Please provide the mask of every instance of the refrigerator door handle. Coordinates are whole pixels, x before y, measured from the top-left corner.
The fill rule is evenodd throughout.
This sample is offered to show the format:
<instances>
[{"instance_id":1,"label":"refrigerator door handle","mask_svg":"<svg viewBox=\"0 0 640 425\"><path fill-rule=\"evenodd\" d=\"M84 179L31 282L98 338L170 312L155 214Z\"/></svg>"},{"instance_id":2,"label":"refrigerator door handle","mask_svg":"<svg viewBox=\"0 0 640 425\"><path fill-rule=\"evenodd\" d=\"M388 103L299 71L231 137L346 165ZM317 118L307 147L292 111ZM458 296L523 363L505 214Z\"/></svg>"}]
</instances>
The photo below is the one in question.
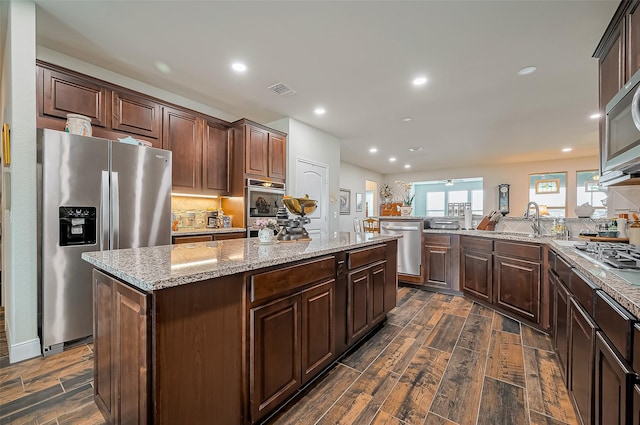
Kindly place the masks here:
<instances>
[{"instance_id":1,"label":"refrigerator door handle","mask_svg":"<svg viewBox=\"0 0 640 425\"><path fill-rule=\"evenodd\" d=\"M107 170L102 170L101 177L100 207L100 250L109 249L109 174Z\"/></svg>"},{"instance_id":2,"label":"refrigerator door handle","mask_svg":"<svg viewBox=\"0 0 640 425\"><path fill-rule=\"evenodd\" d=\"M111 242L111 249L119 249L119 227L119 189L118 172L111 171L111 184L112 196L111 200L112 216L112 232L113 236Z\"/></svg>"}]
</instances>

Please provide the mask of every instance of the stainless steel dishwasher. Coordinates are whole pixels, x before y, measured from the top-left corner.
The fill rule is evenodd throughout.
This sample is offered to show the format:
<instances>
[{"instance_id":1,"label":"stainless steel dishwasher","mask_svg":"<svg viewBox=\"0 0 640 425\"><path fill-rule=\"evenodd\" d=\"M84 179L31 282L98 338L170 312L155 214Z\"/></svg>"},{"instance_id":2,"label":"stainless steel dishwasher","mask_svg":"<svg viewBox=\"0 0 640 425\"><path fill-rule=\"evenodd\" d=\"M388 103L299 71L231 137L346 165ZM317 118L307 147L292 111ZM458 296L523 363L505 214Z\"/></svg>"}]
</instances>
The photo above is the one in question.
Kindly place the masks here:
<instances>
[{"instance_id":1,"label":"stainless steel dishwasher","mask_svg":"<svg viewBox=\"0 0 640 425\"><path fill-rule=\"evenodd\" d=\"M380 221L380 233L386 235L400 235L403 237L398 240L398 274L421 276L421 239L423 227L423 220L412 221L404 220L389 220L385 219Z\"/></svg>"}]
</instances>

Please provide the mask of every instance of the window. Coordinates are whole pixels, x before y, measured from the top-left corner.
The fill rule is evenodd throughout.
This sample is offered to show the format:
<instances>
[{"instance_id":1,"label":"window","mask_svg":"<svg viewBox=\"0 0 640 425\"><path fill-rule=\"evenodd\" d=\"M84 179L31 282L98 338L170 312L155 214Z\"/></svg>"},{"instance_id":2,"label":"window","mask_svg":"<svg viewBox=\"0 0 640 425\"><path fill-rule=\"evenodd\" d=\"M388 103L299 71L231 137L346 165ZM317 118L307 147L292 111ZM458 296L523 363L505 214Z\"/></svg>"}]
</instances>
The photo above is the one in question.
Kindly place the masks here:
<instances>
[{"instance_id":1,"label":"window","mask_svg":"<svg viewBox=\"0 0 640 425\"><path fill-rule=\"evenodd\" d=\"M566 217L567 181L567 172L557 172L555 173L530 174L529 196L529 200L535 202L541 206L546 206L549 215L555 217Z\"/></svg>"},{"instance_id":2,"label":"window","mask_svg":"<svg viewBox=\"0 0 640 425\"><path fill-rule=\"evenodd\" d=\"M607 216L607 210L603 203L607 197L607 193L601 189L598 183L599 173L597 170L590 170L586 171L577 171L576 174L577 189L576 198L576 205L579 206L587 203L594 207L596 210L592 216L594 218L603 218Z\"/></svg>"},{"instance_id":3,"label":"window","mask_svg":"<svg viewBox=\"0 0 640 425\"><path fill-rule=\"evenodd\" d=\"M447 183L447 180L413 182L415 195L414 206L414 216L444 217L448 215L448 204L453 203L466 203L471 202L473 214L483 215L483 182L482 178L469 178L467 179L461 179L451 180L452 185Z\"/></svg>"}]
</instances>

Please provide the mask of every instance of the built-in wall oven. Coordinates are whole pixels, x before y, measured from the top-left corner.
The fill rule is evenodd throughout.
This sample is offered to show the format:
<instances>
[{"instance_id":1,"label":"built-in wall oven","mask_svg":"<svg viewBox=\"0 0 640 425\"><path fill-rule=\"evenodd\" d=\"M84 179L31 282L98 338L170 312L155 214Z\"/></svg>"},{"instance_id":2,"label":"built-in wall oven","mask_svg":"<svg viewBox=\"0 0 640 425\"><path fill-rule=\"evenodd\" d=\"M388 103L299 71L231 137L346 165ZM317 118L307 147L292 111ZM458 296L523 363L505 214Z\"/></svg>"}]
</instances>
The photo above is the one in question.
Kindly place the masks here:
<instances>
[{"instance_id":1,"label":"built-in wall oven","mask_svg":"<svg viewBox=\"0 0 640 425\"><path fill-rule=\"evenodd\" d=\"M285 194L285 183L267 181L256 179L247 179L246 186L246 209L247 237L258 237L258 229L253 227L258 218L276 218L278 208L283 206L282 200Z\"/></svg>"}]
</instances>

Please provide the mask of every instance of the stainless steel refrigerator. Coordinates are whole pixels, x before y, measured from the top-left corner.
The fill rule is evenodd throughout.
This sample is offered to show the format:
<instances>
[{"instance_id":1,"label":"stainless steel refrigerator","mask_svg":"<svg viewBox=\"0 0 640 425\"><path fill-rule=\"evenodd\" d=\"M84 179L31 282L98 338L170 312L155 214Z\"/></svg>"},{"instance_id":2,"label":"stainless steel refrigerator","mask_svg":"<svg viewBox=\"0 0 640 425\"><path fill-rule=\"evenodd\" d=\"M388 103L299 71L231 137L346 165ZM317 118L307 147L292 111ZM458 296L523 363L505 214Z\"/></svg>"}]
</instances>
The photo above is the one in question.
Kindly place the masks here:
<instances>
[{"instance_id":1,"label":"stainless steel refrigerator","mask_svg":"<svg viewBox=\"0 0 640 425\"><path fill-rule=\"evenodd\" d=\"M47 355L62 351L64 343L93 335L92 267L81 259L81 252L171 244L170 208L171 198L171 152L104 139L73 135L63 132L38 128L37 143L38 206L38 267L39 323L43 354Z\"/></svg>"}]
</instances>

